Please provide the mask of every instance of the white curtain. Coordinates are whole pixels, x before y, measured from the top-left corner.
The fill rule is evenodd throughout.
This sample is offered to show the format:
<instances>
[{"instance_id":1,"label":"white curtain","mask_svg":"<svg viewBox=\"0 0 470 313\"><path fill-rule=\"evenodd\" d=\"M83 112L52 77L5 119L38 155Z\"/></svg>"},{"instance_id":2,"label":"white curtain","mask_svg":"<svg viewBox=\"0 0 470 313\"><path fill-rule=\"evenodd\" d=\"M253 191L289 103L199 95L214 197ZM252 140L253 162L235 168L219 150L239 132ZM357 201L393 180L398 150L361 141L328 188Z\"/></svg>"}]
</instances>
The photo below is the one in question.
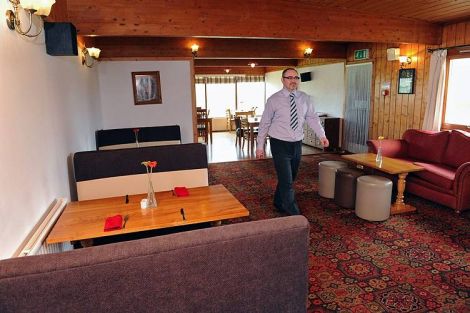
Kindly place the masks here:
<instances>
[{"instance_id":1,"label":"white curtain","mask_svg":"<svg viewBox=\"0 0 470 313\"><path fill-rule=\"evenodd\" d=\"M447 50L438 50L434 51L431 57L429 78L427 92L427 105L424 117L423 126L423 130L433 130L438 131L440 130L445 87L446 65Z\"/></svg>"},{"instance_id":2,"label":"white curtain","mask_svg":"<svg viewBox=\"0 0 470 313\"><path fill-rule=\"evenodd\" d=\"M344 124L344 139L343 148L349 152L358 153L367 152L367 147L366 142L368 137L370 106L371 82L372 76L372 63L365 63L363 64L346 65L347 88L346 105L345 109Z\"/></svg>"}]
</instances>

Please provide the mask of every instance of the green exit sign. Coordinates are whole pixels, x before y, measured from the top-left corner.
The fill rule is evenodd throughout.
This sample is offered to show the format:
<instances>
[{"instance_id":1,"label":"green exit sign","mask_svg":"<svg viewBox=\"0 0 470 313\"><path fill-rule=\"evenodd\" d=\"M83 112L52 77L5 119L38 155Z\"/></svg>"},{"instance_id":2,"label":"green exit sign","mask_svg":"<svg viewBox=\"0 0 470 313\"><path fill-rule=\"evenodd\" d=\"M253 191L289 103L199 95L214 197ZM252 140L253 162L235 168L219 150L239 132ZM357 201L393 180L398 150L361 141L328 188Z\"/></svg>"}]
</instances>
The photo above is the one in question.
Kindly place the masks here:
<instances>
[{"instance_id":1,"label":"green exit sign","mask_svg":"<svg viewBox=\"0 0 470 313\"><path fill-rule=\"evenodd\" d=\"M369 57L369 49L363 49L359 50L355 50L354 53L354 60L361 60L368 59Z\"/></svg>"}]
</instances>

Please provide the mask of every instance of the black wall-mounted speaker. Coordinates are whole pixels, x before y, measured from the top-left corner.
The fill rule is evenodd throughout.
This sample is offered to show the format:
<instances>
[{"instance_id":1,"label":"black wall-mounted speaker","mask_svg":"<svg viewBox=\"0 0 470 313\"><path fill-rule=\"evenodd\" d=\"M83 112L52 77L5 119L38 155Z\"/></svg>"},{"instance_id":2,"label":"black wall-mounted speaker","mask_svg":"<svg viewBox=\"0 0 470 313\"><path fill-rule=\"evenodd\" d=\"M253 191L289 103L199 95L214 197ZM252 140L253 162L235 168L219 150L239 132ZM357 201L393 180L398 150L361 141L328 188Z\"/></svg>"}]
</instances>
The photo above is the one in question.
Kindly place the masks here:
<instances>
[{"instance_id":1,"label":"black wall-mounted speaker","mask_svg":"<svg viewBox=\"0 0 470 313\"><path fill-rule=\"evenodd\" d=\"M77 32L75 27L72 23L58 22L45 22L44 25L45 34L46 50L47 54L54 56L78 56L77 41Z\"/></svg>"},{"instance_id":2,"label":"black wall-mounted speaker","mask_svg":"<svg viewBox=\"0 0 470 313\"><path fill-rule=\"evenodd\" d=\"M306 72L304 73L300 73L301 81L301 82L305 82L313 80L312 79L312 72Z\"/></svg>"}]
</instances>

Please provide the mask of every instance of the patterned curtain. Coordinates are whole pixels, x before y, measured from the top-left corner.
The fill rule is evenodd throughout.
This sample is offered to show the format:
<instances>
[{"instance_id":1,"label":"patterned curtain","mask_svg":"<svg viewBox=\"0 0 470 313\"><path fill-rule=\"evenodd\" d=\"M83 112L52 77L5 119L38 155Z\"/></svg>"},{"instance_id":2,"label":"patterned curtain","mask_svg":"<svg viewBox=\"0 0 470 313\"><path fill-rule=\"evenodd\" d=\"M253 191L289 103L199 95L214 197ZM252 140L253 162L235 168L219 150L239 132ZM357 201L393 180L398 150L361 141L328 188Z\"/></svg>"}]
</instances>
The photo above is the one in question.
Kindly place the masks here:
<instances>
[{"instance_id":1,"label":"patterned curtain","mask_svg":"<svg viewBox=\"0 0 470 313\"><path fill-rule=\"evenodd\" d=\"M358 153L367 152L367 147L366 142L368 137L370 106L371 82L372 76L372 63L365 63L363 64L346 65L347 87L347 92L345 116L344 120L345 126L344 141L343 148L349 152Z\"/></svg>"}]
</instances>

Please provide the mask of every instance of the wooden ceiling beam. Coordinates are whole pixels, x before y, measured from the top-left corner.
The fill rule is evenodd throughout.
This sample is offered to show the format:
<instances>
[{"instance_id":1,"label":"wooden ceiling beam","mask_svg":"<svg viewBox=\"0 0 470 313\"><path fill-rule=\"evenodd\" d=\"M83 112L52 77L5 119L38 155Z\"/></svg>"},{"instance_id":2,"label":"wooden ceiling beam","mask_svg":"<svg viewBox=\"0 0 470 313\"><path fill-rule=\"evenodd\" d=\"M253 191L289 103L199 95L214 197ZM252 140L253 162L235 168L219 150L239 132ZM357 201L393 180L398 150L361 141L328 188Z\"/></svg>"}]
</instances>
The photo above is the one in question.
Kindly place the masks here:
<instances>
[{"instance_id":1,"label":"wooden ceiling beam","mask_svg":"<svg viewBox=\"0 0 470 313\"><path fill-rule=\"evenodd\" d=\"M254 68L246 67L244 68L240 67L230 68L230 69L229 73L226 72L224 67L195 67L195 74L198 75L228 75L226 74L233 75L239 74L252 75L264 75L266 71L264 67L260 67L258 66Z\"/></svg>"},{"instance_id":2,"label":"wooden ceiling beam","mask_svg":"<svg viewBox=\"0 0 470 313\"><path fill-rule=\"evenodd\" d=\"M313 48L312 57L319 58L346 58L346 44L338 43L330 43L288 40L241 39L203 38L135 37L89 37L83 36L88 47L88 41L93 43L93 45L101 49L100 59L129 57L130 58L141 57L192 57L191 45L195 43L199 44L198 58L203 59L207 58L216 59L253 59L253 57L260 59L300 59L304 58L304 52L305 48L309 47Z\"/></svg>"},{"instance_id":3,"label":"wooden ceiling beam","mask_svg":"<svg viewBox=\"0 0 470 313\"><path fill-rule=\"evenodd\" d=\"M220 67L224 68L243 67L250 67L249 63L255 63L259 66L264 67L269 66L273 66L288 67L286 66L295 67L298 65L298 61L295 59L205 59L195 58L194 63L195 67Z\"/></svg>"},{"instance_id":4,"label":"wooden ceiling beam","mask_svg":"<svg viewBox=\"0 0 470 313\"><path fill-rule=\"evenodd\" d=\"M74 23L81 35L116 36L225 37L246 38L294 39L319 41L394 42L433 44L440 44L442 27L436 24L408 19L386 16L387 12L365 14L341 8L328 8L315 5L315 1L292 1L292 5L283 0L241 0L234 2L215 0L196 2L192 0L141 0L137 2L118 0L67 0L67 21Z\"/></svg>"}]
</instances>

